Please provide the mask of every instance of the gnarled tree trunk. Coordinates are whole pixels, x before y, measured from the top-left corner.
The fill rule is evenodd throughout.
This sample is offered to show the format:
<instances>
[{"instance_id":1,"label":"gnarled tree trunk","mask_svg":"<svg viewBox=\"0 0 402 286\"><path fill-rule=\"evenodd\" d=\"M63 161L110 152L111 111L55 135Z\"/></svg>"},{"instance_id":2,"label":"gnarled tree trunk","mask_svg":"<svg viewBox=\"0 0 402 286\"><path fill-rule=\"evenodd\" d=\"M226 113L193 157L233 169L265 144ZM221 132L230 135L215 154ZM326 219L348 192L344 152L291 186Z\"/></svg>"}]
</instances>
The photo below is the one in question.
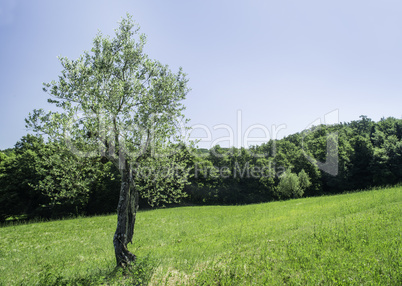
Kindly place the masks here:
<instances>
[{"instance_id":1,"label":"gnarled tree trunk","mask_svg":"<svg viewBox=\"0 0 402 286\"><path fill-rule=\"evenodd\" d=\"M113 241L115 252L116 262L118 267L125 267L130 263L135 261L136 256L129 251L127 247L128 243L132 242L134 227L138 205L138 192L135 186L132 173L128 166L126 165L122 172L120 196L117 211L117 226Z\"/></svg>"}]
</instances>

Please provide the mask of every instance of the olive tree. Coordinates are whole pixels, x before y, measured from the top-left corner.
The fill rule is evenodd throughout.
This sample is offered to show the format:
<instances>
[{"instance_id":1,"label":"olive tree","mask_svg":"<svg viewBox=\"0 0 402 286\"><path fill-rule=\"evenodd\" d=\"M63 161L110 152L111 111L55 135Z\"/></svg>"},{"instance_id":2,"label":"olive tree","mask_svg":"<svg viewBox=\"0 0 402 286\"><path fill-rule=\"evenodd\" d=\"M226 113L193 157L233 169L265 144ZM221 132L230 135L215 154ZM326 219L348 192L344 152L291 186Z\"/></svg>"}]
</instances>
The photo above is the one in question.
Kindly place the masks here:
<instances>
[{"instance_id":1,"label":"olive tree","mask_svg":"<svg viewBox=\"0 0 402 286\"><path fill-rule=\"evenodd\" d=\"M49 139L64 143L75 153L81 156L103 156L118 166L121 176L120 196L117 208L118 219L116 231L113 240L117 265L123 267L135 260L135 255L128 250L127 245L132 242L140 189L135 183L138 170L158 170L155 166L168 166L175 154L171 142L179 142L178 134L184 120L182 102L189 91L186 77L181 68L174 74L169 67L149 58L143 51L146 40L145 34L140 34L138 26L128 14L120 23L113 39L100 33L94 38L91 51L86 51L76 60L70 60L65 57L58 57L63 68L57 81L44 84L44 91L50 95L49 103L55 104L57 111L46 112L42 109L34 110L26 120L27 126L35 132L46 133ZM161 188L159 184L155 184L155 174L151 174L154 180L150 183L160 187L152 192L153 196L160 194L165 199L167 191L171 197L181 196L180 188L186 182L186 175L175 176L175 184L167 184L168 190ZM173 172L164 170L165 176Z\"/></svg>"}]
</instances>

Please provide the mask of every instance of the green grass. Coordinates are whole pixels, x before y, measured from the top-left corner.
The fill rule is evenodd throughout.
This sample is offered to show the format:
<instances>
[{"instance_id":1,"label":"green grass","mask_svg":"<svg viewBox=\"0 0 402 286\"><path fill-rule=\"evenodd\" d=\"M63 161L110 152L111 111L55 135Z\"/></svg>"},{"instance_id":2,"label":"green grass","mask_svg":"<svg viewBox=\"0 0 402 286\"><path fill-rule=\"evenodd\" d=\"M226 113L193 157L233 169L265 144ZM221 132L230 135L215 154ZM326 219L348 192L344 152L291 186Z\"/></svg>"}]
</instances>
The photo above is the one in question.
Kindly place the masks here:
<instances>
[{"instance_id":1,"label":"green grass","mask_svg":"<svg viewBox=\"0 0 402 286\"><path fill-rule=\"evenodd\" d=\"M244 206L218 206L186 207L146 211L138 213L133 245L129 247L138 257L136 265L124 271L114 269L114 253L112 239L116 223L116 216L105 216L7 226L0 228L0 285L218 285L402 285L401 266L401 215L402 187L398 187L334 196L311 198Z\"/></svg>"}]
</instances>

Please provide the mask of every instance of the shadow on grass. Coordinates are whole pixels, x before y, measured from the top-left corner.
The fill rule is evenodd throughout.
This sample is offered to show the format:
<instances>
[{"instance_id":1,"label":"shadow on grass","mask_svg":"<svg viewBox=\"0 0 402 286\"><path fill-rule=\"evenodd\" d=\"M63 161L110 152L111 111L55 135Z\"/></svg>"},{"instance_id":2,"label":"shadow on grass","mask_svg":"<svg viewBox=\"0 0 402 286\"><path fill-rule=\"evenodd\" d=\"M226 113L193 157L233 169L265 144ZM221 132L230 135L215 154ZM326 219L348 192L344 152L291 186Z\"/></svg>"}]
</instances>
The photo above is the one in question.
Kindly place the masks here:
<instances>
[{"instance_id":1,"label":"shadow on grass","mask_svg":"<svg viewBox=\"0 0 402 286\"><path fill-rule=\"evenodd\" d=\"M148 285L149 282L154 272L157 267L157 263L148 257L141 258L137 258L135 263L125 268L112 268L105 270L95 270L85 275L68 278L63 277L57 273L50 265L45 265L36 281L35 285L47 285L51 286L72 285L142 285ZM25 285L32 285L29 283Z\"/></svg>"}]
</instances>

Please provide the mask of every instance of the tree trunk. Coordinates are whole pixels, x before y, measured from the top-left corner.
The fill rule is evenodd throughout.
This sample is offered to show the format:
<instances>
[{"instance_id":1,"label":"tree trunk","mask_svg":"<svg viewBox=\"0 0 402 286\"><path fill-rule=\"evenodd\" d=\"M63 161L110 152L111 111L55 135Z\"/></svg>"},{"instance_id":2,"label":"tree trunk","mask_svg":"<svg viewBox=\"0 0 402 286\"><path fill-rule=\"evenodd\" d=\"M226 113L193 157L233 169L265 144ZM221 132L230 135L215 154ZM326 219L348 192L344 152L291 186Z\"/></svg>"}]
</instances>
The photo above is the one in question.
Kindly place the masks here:
<instances>
[{"instance_id":1,"label":"tree trunk","mask_svg":"<svg viewBox=\"0 0 402 286\"><path fill-rule=\"evenodd\" d=\"M136 259L136 256L128 250L127 245L130 241L132 243L136 213L138 205L138 192L135 187L131 170L126 165L122 172L120 196L117 211L117 226L113 241L115 252L116 262L118 267L125 267Z\"/></svg>"}]
</instances>

